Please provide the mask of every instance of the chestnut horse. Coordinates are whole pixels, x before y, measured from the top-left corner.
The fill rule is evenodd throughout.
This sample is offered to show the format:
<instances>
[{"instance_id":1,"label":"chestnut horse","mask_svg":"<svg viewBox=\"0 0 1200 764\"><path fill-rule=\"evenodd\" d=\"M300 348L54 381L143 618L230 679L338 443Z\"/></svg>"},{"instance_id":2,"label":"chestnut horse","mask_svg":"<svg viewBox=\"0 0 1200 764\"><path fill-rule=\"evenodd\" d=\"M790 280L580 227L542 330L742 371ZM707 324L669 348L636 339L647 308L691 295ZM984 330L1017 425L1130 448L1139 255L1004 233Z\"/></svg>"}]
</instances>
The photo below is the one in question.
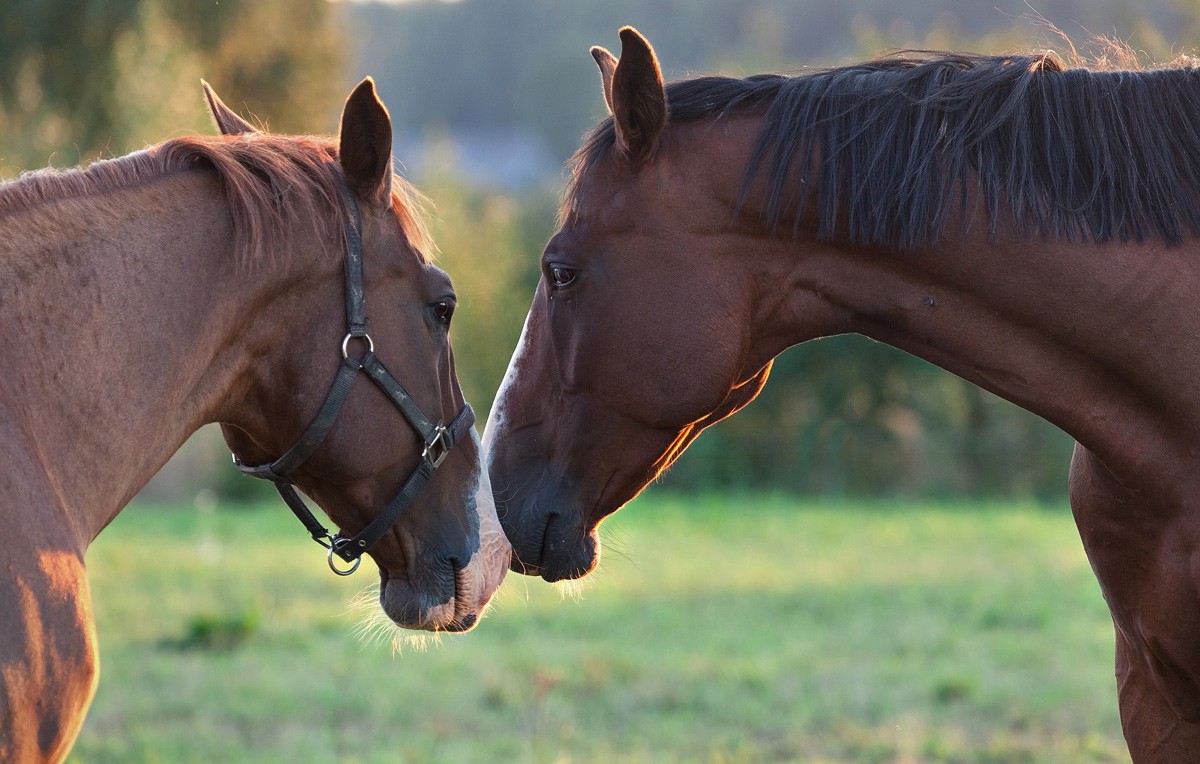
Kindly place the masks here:
<instances>
[{"instance_id":1,"label":"chestnut horse","mask_svg":"<svg viewBox=\"0 0 1200 764\"><path fill-rule=\"evenodd\" d=\"M920 356L1053 422L1077 439L1068 488L1077 526L1114 620L1119 703L1125 736L1136 762L1193 762L1200 753L1200 398L1191 387L1200 376L1200 69L1104 72L1065 67L1053 54L993 57L917 53L797 76L705 77L664 85L653 49L634 29L624 28L620 58L594 47L610 112L572 160L573 175L557 230L542 254L540 284L484 434L502 524L514 546L514 570L556 580L584 576L599 556L596 525L642 490L705 428L745 407L765 384L774 355L795 344L828 335L857 332Z\"/></svg>"},{"instance_id":2,"label":"chestnut horse","mask_svg":"<svg viewBox=\"0 0 1200 764\"><path fill-rule=\"evenodd\" d=\"M304 516L293 482L316 500L340 530L328 539L310 513L305 524L346 564L366 550L380 567L382 609L401 627L461 631L474 625L509 566L509 549L497 521L477 438L455 374L447 327L456 301L450 281L425 255L429 246L406 184L392 174L390 118L367 79L346 100L339 139L276 136L257 131L206 91L222 138L185 137L80 170L35 172L0 187L0 360L0 445L4 575L0 580L0 761L61 761L78 733L98 678L97 652L84 560L89 544L191 433L205 423L220 422L236 458L246 470L275 480ZM418 413L439 424L421 432ZM352 385L361 370L376 384Z\"/></svg>"}]
</instances>

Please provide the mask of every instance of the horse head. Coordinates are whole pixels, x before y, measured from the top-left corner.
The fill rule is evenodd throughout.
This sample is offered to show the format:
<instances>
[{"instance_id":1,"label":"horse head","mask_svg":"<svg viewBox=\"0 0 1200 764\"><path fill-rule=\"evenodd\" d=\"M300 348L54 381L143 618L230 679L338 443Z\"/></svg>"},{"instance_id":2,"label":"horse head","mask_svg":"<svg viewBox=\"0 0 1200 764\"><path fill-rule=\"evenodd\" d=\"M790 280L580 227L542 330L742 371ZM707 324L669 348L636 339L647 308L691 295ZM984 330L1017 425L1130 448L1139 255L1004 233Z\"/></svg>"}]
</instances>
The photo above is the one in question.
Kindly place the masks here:
<instances>
[{"instance_id":1,"label":"horse head","mask_svg":"<svg viewBox=\"0 0 1200 764\"><path fill-rule=\"evenodd\" d=\"M710 153L704 160L677 136L690 126L670 126L663 82L654 50L637 31L621 29L623 48L619 59L600 47L591 49L602 74L603 94L613 117L600 126L574 160L576 175L563 210L561 226L546 246L541 259L541 277L518 345L492 409L484 437L502 524L514 545L513 570L555 580L582 576L595 567L600 549L595 530L603 518L624 504L671 464L701 430L747 405L764 385L773 356L756 347L752 329L759 314L771 307L754 298L760 287L718 234L735 202L705 193L705 173L731 161ZM725 140L746 140L736 133Z\"/></svg>"},{"instance_id":2,"label":"horse head","mask_svg":"<svg viewBox=\"0 0 1200 764\"><path fill-rule=\"evenodd\" d=\"M323 265L293 270L285 286L264 295L274 331L269 334L246 328L253 341L262 343L221 421L226 440L243 472L272 480L316 539L329 547L330 566L354 564L366 553L379 565L381 607L396 624L412 628L459 631L471 628L500 583L508 564L509 548L499 526L473 420L457 380L449 333L456 302L452 281L419 250L424 245L402 180L393 177L390 118L368 78L349 95L342 117L335 159L325 166L337 178L327 205L330 221L315 225L311 246L345 252L345 258L309 258ZM212 115L227 141L256 141L261 134L222 103L206 85ZM304 506L292 485L314 499L337 526L337 534L328 533Z\"/></svg>"}]
</instances>

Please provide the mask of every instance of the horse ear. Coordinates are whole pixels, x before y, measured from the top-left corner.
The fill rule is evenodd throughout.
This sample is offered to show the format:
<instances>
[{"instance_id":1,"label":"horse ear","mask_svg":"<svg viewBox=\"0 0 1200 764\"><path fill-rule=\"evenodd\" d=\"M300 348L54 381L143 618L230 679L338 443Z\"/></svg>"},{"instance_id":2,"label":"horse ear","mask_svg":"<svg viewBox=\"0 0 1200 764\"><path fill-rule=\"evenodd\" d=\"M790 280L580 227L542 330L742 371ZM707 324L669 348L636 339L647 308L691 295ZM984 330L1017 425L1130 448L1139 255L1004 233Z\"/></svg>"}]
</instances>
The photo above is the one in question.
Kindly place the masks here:
<instances>
[{"instance_id":1,"label":"horse ear","mask_svg":"<svg viewBox=\"0 0 1200 764\"><path fill-rule=\"evenodd\" d=\"M226 135L239 135L259 132L256 128L226 106L206 81L202 79L201 83L206 97L210 113L221 134Z\"/></svg>"},{"instance_id":2,"label":"horse ear","mask_svg":"<svg viewBox=\"0 0 1200 764\"><path fill-rule=\"evenodd\" d=\"M633 27L626 26L620 30L622 52L611 79L610 107L613 114L619 146L635 164L652 155L667 122L666 95L658 60L648 41ZM601 63L602 72L606 66Z\"/></svg>"},{"instance_id":3,"label":"horse ear","mask_svg":"<svg viewBox=\"0 0 1200 764\"><path fill-rule=\"evenodd\" d=\"M347 184L360 198L385 206L390 204L392 188L392 128L389 114L376 94L373 80L368 76L354 90L347 99L342 116L339 140L340 159Z\"/></svg>"},{"instance_id":4,"label":"horse ear","mask_svg":"<svg viewBox=\"0 0 1200 764\"><path fill-rule=\"evenodd\" d=\"M604 99L609 112L613 113L612 94L612 83L618 60L611 52L601 46L594 46L589 50L600 69Z\"/></svg>"}]
</instances>

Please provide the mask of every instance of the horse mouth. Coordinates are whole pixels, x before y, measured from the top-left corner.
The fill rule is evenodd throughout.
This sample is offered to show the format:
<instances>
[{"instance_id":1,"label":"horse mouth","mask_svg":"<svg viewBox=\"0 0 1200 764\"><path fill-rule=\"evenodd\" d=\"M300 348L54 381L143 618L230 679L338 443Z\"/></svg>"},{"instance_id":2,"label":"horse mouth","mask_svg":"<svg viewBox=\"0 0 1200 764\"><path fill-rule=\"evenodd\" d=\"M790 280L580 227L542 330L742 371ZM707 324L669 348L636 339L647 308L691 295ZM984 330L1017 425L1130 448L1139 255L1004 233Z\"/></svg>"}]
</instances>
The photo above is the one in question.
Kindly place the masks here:
<instances>
[{"instance_id":1,"label":"horse mouth","mask_svg":"<svg viewBox=\"0 0 1200 764\"><path fill-rule=\"evenodd\" d=\"M524 555L516 553L518 545L514 544L511 566L513 572L531 576L539 576L549 583L585 577L597 567L600 557L601 545L595 528L583 533L576 532L556 513L549 513L542 524L541 534L531 534L527 545L520 545L528 551ZM534 549L535 553L527 553L530 548Z\"/></svg>"},{"instance_id":2,"label":"horse mouth","mask_svg":"<svg viewBox=\"0 0 1200 764\"><path fill-rule=\"evenodd\" d=\"M477 624L502 583L510 564L511 546L495 520L481 530L479 547L464 566L452 558L444 558L435 564L422 565L411 573L394 573L381 566L379 598L382 610L397 626L408 629L442 632L466 632Z\"/></svg>"},{"instance_id":3,"label":"horse mouth","mask_svg":"<svg viewBox=\"0 0 1200 764\"><path fill-rule=\"evenodd\" d=\"M380 605L386 615L398 626L405 629L456 633L468 631L477 624L490 598L482 595L468 568L454 567L453 571L436 576L436 580L440 585L418 588L406 577L390 574L386 569L380 568Z\"/></svg>"}]
</instances>

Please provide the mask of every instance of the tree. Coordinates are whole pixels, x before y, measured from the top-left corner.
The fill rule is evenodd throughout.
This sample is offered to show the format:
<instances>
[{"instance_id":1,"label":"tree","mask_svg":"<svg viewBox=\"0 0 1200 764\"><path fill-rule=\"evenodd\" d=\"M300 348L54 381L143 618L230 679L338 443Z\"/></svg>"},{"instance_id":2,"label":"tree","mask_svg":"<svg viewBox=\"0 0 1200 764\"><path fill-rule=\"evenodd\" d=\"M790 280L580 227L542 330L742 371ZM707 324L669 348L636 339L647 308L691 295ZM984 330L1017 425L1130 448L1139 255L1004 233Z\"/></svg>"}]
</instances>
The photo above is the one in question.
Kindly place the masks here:
<instances>
[{"instance_id":1,"label":"tree","mask_svg":"<svg viewBox=\"0 0 1200 764\"><path fill-rule=\"evenodd\" d=\"M8 0L0 21L0 129L6 137L0 156L0 177L11 177L22 169L49 165L70 166L105 155L120 154L181 130L210 130L198 84L201 76L209 80L235 104L245 104L281 129L312 132L333 129L344 81L341 51L344 47L334 5L322 0L225 0L211 4L189 3L182 0Z\"/></svg>"}]
</instances>

